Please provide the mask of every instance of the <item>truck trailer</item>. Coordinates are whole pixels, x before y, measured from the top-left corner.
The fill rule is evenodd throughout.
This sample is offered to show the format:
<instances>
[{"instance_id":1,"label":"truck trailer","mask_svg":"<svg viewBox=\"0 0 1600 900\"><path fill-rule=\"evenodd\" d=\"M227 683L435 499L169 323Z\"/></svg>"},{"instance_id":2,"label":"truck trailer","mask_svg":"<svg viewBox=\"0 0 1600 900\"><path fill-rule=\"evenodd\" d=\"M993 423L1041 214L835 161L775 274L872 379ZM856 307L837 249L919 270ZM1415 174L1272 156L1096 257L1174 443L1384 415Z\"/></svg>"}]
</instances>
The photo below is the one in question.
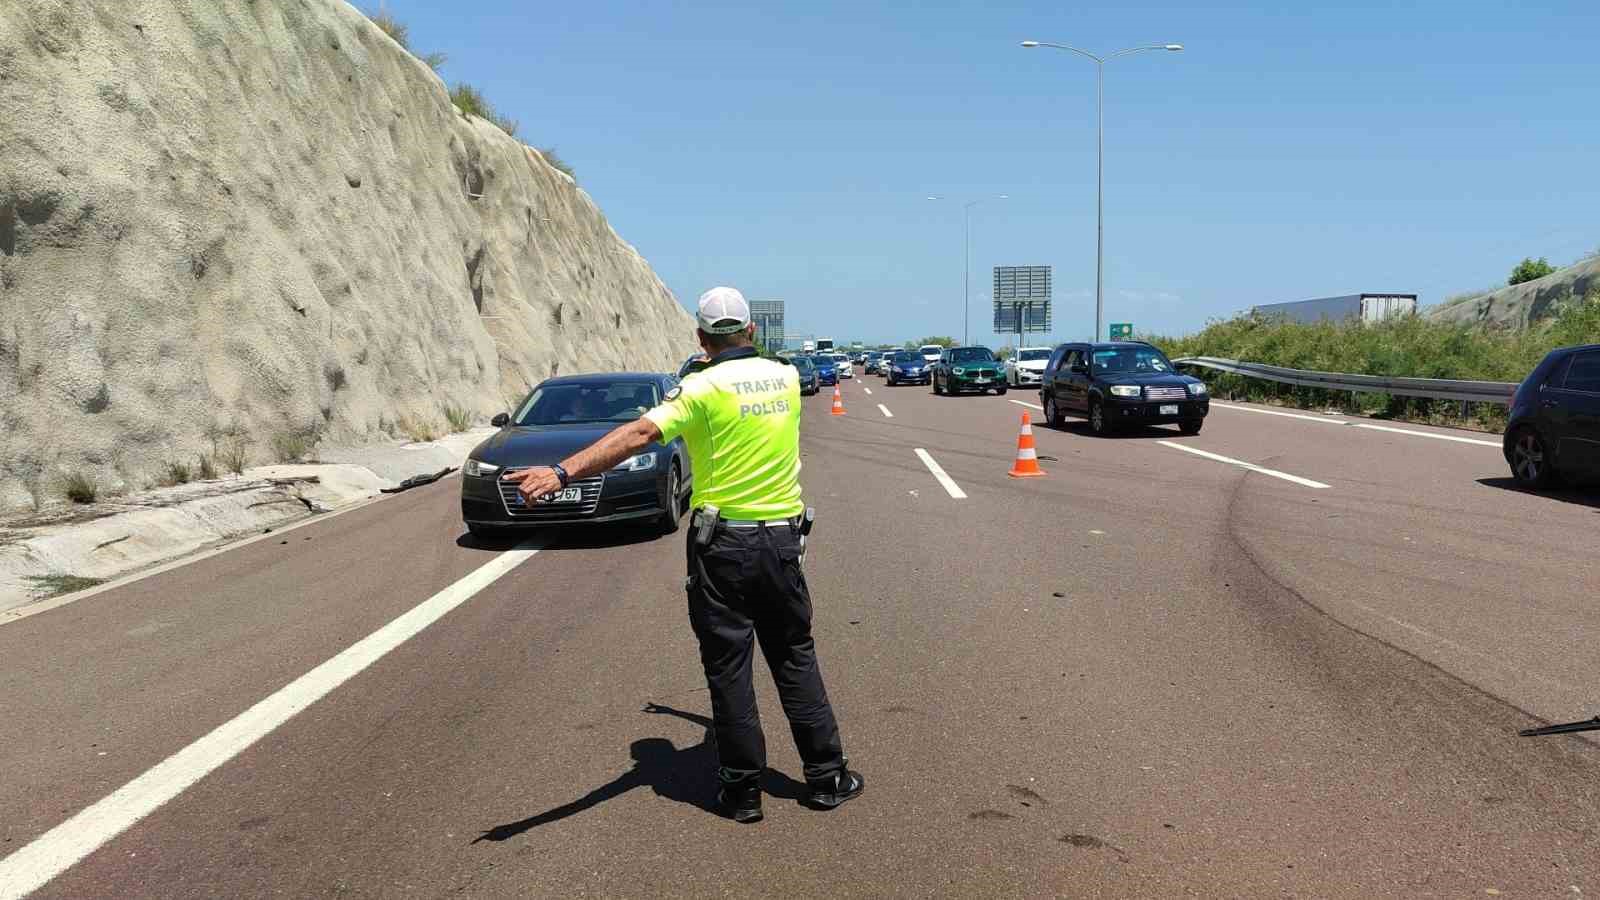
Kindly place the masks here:
<instances>
[{"instance_id":1,"label":"truck trailer","mask_svg":"<svg viewBox=\"0 0 1600 900\"><path fill-rule=\"evenodd\" d=\"M1260 305L1253 307L1251 311L1254 315L1302 323L1313 323L1326 320L1336 322L1355 317L1364 323L1378 322L1395 315L1409 315L1417 312L1418 294L1386 293L1361 293L1356 294L1291 302Z\"/></svg>"}]
</instances>

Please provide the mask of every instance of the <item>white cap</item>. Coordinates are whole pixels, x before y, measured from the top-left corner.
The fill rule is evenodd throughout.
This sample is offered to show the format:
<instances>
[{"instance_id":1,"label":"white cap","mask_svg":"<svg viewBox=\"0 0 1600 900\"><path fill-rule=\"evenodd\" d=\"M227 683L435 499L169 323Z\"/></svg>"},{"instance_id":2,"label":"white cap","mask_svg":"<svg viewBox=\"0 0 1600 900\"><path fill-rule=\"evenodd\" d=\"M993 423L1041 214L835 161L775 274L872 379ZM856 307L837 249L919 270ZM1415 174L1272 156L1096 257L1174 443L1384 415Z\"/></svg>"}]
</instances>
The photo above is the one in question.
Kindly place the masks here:
<instances>
[{"instance_id":1,"label":"white cap","mask_svg":"<svg viewBox=\"0 0 1600 900\"><path fill-rule=\"evenodd\" d=\"M742 293L735 288L718 286L709 290L699 296L697 322L700 330L709 334L732 334L745 330L751 323L750 308Z\"/></svg>"}]
</instances>

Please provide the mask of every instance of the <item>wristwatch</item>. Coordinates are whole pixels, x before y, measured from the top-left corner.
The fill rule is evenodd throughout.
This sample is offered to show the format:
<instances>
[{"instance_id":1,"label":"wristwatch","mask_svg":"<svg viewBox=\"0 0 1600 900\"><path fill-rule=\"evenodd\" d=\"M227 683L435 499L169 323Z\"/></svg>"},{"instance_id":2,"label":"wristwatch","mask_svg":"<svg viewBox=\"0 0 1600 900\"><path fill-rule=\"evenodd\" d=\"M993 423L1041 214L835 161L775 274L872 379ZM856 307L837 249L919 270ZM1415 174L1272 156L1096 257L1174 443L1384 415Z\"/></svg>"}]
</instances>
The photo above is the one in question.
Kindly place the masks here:
<instances>
[{"instance_id":1,"label":"wristwatch","mask_svg":"<svg viewBox=\"0 0 1600 900\"><path fill-rule=\"evenodd\" d=\"M570 476L561 464L552 464L551 468L556 473L562 488L566 488L570 480Z\"/></svg>"}]
</instances>

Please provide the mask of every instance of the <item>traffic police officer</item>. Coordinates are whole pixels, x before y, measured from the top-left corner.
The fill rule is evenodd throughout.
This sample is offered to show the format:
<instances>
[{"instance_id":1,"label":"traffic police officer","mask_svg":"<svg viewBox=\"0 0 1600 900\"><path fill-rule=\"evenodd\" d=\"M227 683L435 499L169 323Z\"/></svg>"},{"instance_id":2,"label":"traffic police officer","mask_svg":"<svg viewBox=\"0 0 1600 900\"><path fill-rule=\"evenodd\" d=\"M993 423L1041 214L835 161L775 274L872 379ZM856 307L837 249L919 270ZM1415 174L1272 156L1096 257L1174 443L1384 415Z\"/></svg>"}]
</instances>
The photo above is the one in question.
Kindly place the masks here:
<instances>
[{"instance_id":1,"label":"traffic police officer","mask_svg":"<svg viewBox=\"0 0 1600 900\"><path fill-rule=\"evenodd\" d=\"M703 369L689 373L661 404L558 465L513 473L525 502L553 492L575 479L602 473L653 443L683 436L692 460L694 516L687 545L689 609L710 691L721 788L717 802L736 821L753 822L762 819L760 778L767 759L752 680L753 645L759 643L773 677L800 754L813 808L832 809L863 792L864 779L849 768L819 669L811 630L812 606L800 563L813 515L801 501L799 445L800 394L795 369L758 356L749 305L737 289L717 286L698 298L698 339L710 360Z\"/></svg>"}]
</instances>

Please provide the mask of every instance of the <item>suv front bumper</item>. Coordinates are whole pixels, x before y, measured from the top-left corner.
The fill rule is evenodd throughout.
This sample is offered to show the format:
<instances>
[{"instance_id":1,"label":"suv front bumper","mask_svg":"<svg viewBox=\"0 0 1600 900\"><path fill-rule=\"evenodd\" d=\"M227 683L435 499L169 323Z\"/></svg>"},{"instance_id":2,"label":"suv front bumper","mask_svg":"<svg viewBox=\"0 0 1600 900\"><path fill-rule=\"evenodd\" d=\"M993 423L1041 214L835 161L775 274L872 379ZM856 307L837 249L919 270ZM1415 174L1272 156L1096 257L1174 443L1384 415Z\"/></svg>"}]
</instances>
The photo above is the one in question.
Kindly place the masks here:
<instances>
[{"instance_id":1,"label":"suv front bumper","mask_svg":"<svg viewBox=\"0 0 1600 900\"><path fill-rule=\"evenodd\" d=\"M1105 405L1105 413L1107 421L1114 424L1143 425L1170 424L1196 420L1205 418L1209 411L1209 398L1195 398L1173 401L1149 401L1141 399L1126 399L1108 396ZM1162 407L1177 407L1177 414L1162 413Z\"/></svg>"}]
</instances>

